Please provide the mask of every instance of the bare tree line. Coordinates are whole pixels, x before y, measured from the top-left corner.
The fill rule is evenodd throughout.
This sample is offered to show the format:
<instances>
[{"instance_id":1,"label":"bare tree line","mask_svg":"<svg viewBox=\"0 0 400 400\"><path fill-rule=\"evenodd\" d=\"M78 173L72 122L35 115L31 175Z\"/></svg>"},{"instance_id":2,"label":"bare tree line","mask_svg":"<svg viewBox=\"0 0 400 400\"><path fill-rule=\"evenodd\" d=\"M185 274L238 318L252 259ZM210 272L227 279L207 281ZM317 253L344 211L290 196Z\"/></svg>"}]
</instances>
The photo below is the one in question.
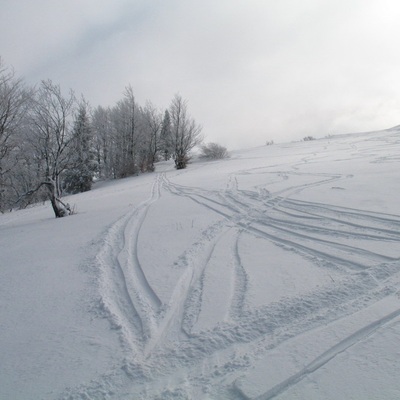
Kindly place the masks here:
<instances>
[{"instance_id":1,"label":"bare tree line","mask_svg":"<svg viewBox=\"0 0 400 400\"><path fill-rule=\"evenodd\" d=\"M201 126L189 115L187 102L178 94L174 96L168 109L161 111L148 101L143 108L137 103L131 86L126 87L122 97L113 107L90 107L85 99L77 99L72 90L67 94L62 93L60 86L49 80L43 81L35 88L28 87L15 73L13 69L5 66L0 60L0 211L26 206L33 202L50 199L56 218L71 214L71 207L60 200L63 194L90 190L94 179L116 179L153 171L158 160L173 158L177 169L185 168L189 160L190 151L202 142Z\"/></svg>"}]
</instances>

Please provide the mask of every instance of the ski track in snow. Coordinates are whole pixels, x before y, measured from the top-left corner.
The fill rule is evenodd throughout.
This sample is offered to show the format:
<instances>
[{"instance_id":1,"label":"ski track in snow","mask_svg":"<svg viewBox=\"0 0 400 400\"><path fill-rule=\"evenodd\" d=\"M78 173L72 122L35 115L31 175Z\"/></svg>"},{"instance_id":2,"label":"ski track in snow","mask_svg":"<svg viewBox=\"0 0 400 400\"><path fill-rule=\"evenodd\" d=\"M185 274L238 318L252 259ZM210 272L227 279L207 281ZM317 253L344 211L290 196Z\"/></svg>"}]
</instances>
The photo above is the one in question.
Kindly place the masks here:
<instances>
[{"instance_id":1,"label":"ski track in snow","mask_svg":"<svg viewBox=\"0 0 400 400\"><path fill-rule=\"evenodd\" d=\"M100 266L101 275L100 286L101 299L99 308L104 311L106 315L110 320L114 329L120 330L120 337L126 351L139 355L153 333L157 328L157 318L161 312L161 301L147 280L137 255L138 239L140 230L149 208L160 196L160 179L158 175L152 187L150 198L132 210L111 226L106 233L103 246L96 258L96 264Z\"/></svg>"},{"instance_id":2,"label":"ski track in snow","mask_svg":"<svg viewBox=\"0 0 400 400\"><path fill-rule=\"evenodd\" d=\"M260 395L254 396L249 396L241 390L240 385L235 383L240 394L241 398L248 400L269 400L274 398L285 392L308 376L315 372L337 356L339 355L351 347L354 346L369 336L375 334L378 329L396 320L400 315L400 309L398 309L374 321L342 339L334 345L314 359L302 369Z\"/></svg>"},{"instance_id":3,"label":"ski track in snow","mask_svg":"<svg viewBox=\"0 0 400 400\"><path fill-rule=\"evenodd\" d=\"M399 309L382 318L375 321L357 331L344 339L323 353L306 366L306 367L271 389L267 392L255 398L254 400L269 400L277 396L287 390L292 386L299 382L308 375L316 371L338 355L359 342L366 337L374 333L378 329L396 318L400 315L400 309Z\"/></svg>"},{"instance_id":4,"label":"ski track in snow","mask_svg":"<svg viewBox=\"0 0 400 400\"><path fill-rule=\"evenodd\" d=\"M235 384L236 379L245 374L258 354L263 354L289 339L352 314L385 297L398 293L400 244L400 216L293 199L294 195L316 186L336 184L351 177L338 174L302 174L309 179L308 183L290 186L291 175L300 176L299 166L310 161L307 157L289 170L250 169L229 174L224 190L211 190L176 184L165 172L157 174L148 200L134 208L109 228L105 235L103 246L96 259L101 271L100 287L101 299L99 308L119 333L127 357L122 367L131 382L131 394L120 398L179 398L210 398L249 399ZM138 256L138 238L149 209L161 199L163 191L188 199L222 217L220 221L207 227L197 241L177 260L183 271L167 305L162 303L156 289L151 286ZM288 298L257 308L248 308L247 299L249 277L241 259L240 248L241 238L244 234L263 239L305 258L324 270L335 272L336 280L301 296ZM271 399L291 387L363 338L400 315L398 310L365 326L337 343L299 371L255 399ZM224 310L217 310L227 317L213 326L205 327L201 322L202 311L211 305L205 303L206 284L212 279L212 263L221 260L218 251L220 246L228 246L230 257L225 267L230 277L229 295L225 296ZM287 181L285 188L272 193L260 186L254 190L240 190L240 177L257 173L271 174L276 182ZM390 244L393 250L391 254L376 250L380 244ZM116 376L112 374L96 385L111 385ZM113 390L118 391L116 383Z\"/></svg>"}]
</instances>

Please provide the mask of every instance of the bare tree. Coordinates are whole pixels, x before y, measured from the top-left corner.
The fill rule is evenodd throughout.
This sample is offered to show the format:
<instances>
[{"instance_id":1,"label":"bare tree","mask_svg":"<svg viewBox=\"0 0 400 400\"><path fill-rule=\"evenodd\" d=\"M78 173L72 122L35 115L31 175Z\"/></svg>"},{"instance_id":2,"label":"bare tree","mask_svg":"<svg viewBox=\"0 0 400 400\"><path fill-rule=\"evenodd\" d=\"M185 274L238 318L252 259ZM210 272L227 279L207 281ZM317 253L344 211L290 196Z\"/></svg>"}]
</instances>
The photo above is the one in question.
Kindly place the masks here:
<instances>
[{"instance_id":1,"label":"bare tree","mask_svg":"<svg viewBox=\"0 0 400 400\"><path fill-rule=\"evenodd\" d=\"M13 138L26 112L28 104L32 92L24 86L22 79L16 78L15 75L14 70L3 67L0 58L0 160L4 158L13 148L16 144Z\"/></svg>"},{"instance_id":2,"label":"bare tree","mask_svg":"<svg viewBox=\"0 0 400 400\"><path fill-rule=\"evenodd\" d=\"M71 91L67 98L63 97L60 87L49 80L42 82L36 94L35 100L30 111L31 142L35 149L42 164L42 169L41 174L43 179L33 193L43 186L47 187L52 206L57 218L70 214L70 210L66 206L60 199L61 195L61 184L60 179L61 175L70 165L72 152L68 151L73 138L71 126L75 102L75 96Z\"/></svg>"},{"instance_id":3,"label":"bare tree","mask_svg":"<svg viewBox=\"0 0 400 400\"><path fill-rule=\"evenodd\" d=\"M113 177L113 167L112 163L114 144L112 140L114 128L111 119L111 112L110 108L105 108L98 106L92 113L91 123L94 139L94 143L95 155L99 178L108 178Z\"/></svg>"},{"instance_id":4,"label":"bare tree","mask_svg":"<svg viewBox=\"0 0 400 400\"><path fill-rule=\"evenodd\" d=\"M112 108L111 113L112 124L114 129L112 133L114 134L113 140L115 157L113 161L114 167L114 178L121 178L138 173L138 160L139 146L141 137L141 133L138 127L138 122L140 110L135 101L132 87L128 86L125 90L123 99L118 102L116 106Z\"/></svg>"},{"instance_id":5,"label":"bare tree","mask_svg":"<svg viewBox=\"0 0 400 400\"><path fill-rule=\"evenodd\" d=\"M53 84L51 80L42 81L38 88L28 90L20 79L16 78L13 70L5 68L0 59L0 211L17 206L23 207L33 202L43 200L45 194L51 201L56 217L67 215L72 211L61 201L62 189L71 193L90 189L94 174L103 178L120 178L146 171L153 171L155 163L161 154L167 159L173 157L177 169L185 168L189 160L189 152L202 142L201 128L187 112L187 103L179 94L174 97L169 108L163 116L149 101L143 109L136 103L132 87L126 87L122 99L114 107L108 108L97 107L91 115L85 102L78 107L73 92L64 97L59 85Z\"/></svg>"},{"instance_id":6,"label":"bare tree","mask_svg":"<svg viewBox=\"0 0 400 400\"><path fill-rule=\"evenodd\" d=\"M173 99L170 106L169 112L171 120L171 137L174 161L177 169L182 169L186 167L189 160L189 154L191 150L202 142L203 138L201 132L202 128L195 121L192 117L190 117L187 111L187 101L182 99L180 95L176 94Z\"/></svg>"},{"instance_id":7,"label":"bare tree","mask_svg":"<svg viewBox=\"0 0 400 400\"><path fill-rule=\"evenodd\" d=\"M146 171L154 171L154 164L157 158L157 154L160 148L160 135L162 124L162 114L156 109L152 103L148 101L145 107L144 112L144 117L145 125L147 133L145 143L146 147L145 150L147 155Z\"/></svg>"},{"instance_id":8,"label":"bare tree","mask_svg":"<svg viewBox=\"0 0 400 400\"><path fill-rule=\"evenodd\" d=\"M0 58L0 211L3 211L9 202L9 192L14 190L14 182L12 174L12 170L18 165L18 157L15 150L21 142L20 131L28 106L32 93L23 83L22 79L16 77L13 69L4 67Z\"/></svg>"}]
</instances>

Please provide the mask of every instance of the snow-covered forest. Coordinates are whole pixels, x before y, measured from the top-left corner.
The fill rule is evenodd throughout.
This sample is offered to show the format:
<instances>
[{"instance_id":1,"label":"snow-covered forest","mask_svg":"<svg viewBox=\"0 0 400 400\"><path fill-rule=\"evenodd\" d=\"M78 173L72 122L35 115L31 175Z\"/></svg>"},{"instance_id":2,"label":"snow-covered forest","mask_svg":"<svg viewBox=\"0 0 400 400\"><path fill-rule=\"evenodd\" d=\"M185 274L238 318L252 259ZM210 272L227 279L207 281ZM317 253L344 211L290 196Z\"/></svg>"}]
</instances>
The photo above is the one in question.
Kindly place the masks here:
<instances>
[{"instance_id":1,"label":"snow-covered forest","mask_svg":"<svg viewBox=\"0 0 400 400\"><path fill-rule=\"evenodd\" d=\"M304 142L270 145L231 153L230 158L215 161L193 160L188 169L176 169L173 159L154 163L155 173L95 183L91 191L67 196L64 200L75 207L76 214L56 220L48 202L0 215L0 398L17 400L38 399L125 399L222 399L245 400L364 399L396 400L400 398L400 205L399 198L400 127L385 131L337 136Z\"/></svg>"},{"instance_id":2,"label":"snow-covered forest","mask_svg":"<svg viewBox=\"0 0 400 400\"><path fill-rule=\"evenodd\" d=\"M30 204L50 198L56 216L61 217L74 211L61 200L62 195L83 192L91 189L93 179L116 179L154 170L154 163L159 160L173 158L177 169L185 168L189 159L190 151L202 142L201 126L188 114L188 102L177 93L166 110L160 110L149 101L143 106L137 103L131 86L126 87L121 100L112 107L91 107L83 97L77 98L73 92L63 93L60 86L49 80L43 81L35 88L29 87L18 77L13 69L2 64L0 58L0 211L25 207Z\"/></svg>"}]
</instances>

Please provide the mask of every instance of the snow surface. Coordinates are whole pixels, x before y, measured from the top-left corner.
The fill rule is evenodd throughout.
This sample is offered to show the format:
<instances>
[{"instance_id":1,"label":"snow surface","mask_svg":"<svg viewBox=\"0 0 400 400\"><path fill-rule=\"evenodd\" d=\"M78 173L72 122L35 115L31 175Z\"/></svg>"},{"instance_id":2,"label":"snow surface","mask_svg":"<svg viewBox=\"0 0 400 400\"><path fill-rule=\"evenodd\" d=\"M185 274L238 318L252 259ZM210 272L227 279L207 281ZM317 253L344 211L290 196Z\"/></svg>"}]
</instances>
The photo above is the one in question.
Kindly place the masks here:
<instances>
[{"instance_id":1,"label":"snow surface","mask_svg":"<svg viewBox=\"0 0 400 400\"><path fill-rule=\"evenodd\" d=\"M212 162L193 162L186 170L176 171L170 162L158 164L156 173L112 182L96 184L92 191L67 198L77 209L77 215L56 220L48 203L0 216L0 399L235 399L239 400L294 399L400 399L400 127L384 131L333 137L314 141L261 147L233 153L230 159Z\"/></svg>"}]
</instances>

